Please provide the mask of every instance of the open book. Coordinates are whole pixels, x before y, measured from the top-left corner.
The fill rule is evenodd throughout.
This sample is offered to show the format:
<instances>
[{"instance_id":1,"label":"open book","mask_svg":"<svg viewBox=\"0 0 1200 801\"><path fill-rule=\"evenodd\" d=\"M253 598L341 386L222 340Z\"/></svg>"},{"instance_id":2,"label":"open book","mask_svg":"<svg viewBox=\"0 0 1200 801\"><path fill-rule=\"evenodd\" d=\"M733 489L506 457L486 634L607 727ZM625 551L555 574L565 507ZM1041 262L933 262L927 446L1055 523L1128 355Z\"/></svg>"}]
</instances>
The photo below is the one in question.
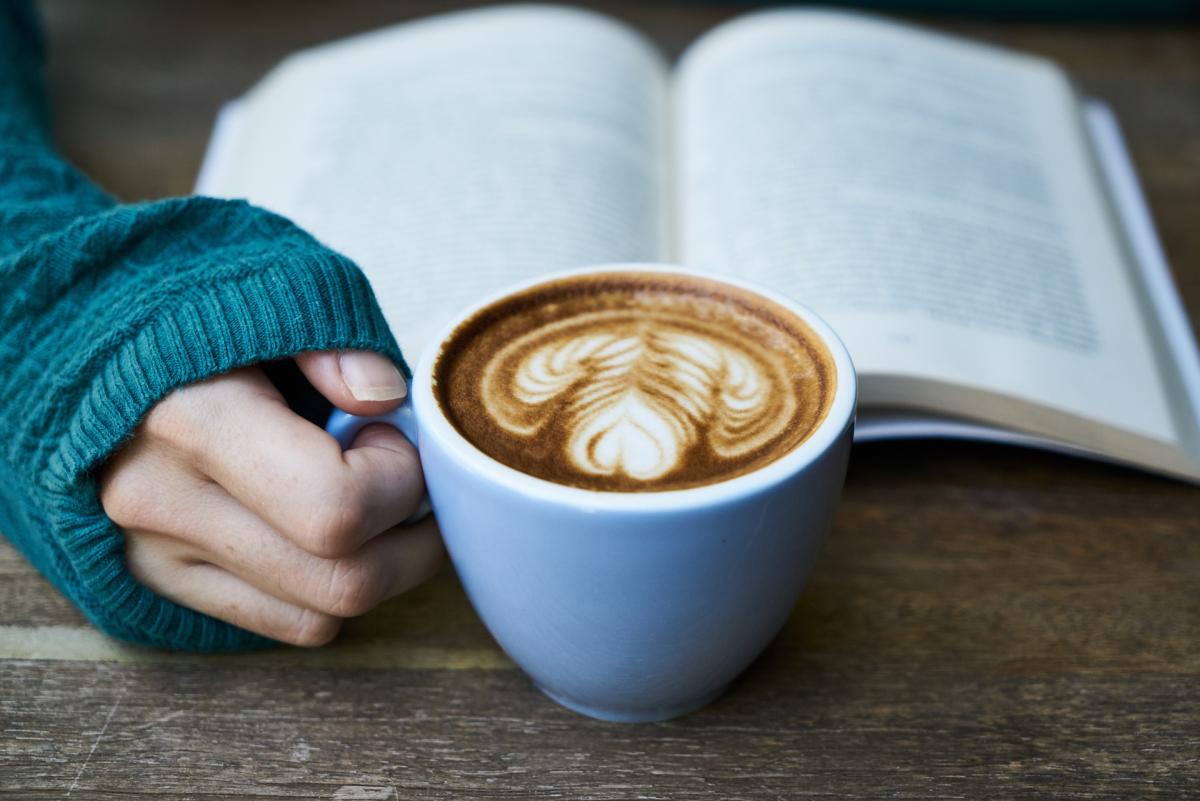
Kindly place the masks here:
<instances>
[{"instance_id":1,"label":"open book","mask_svg":"<svg viewBox=\"0 0 1200 801\"><path fill-rule=\"evenodd\" d=\"M761 11L722 25L697 41L674 67L640 34L592 12L545 6L518 6L463 12L402 25L294 54L222 113L197 188L200 193L245 198L284 214L356 260L368 274L395 335L412 361L450 316L485 293L546 271L606 262L665 261L758 281L815 308L845 339L861 377L859 438L944 435L986 438L1063 449L1200 481L1200 359L1113 119L1103 106L1082 102L1061 70L1048 61L861 15L820 10Z\"/></svg>"}]
</instances>

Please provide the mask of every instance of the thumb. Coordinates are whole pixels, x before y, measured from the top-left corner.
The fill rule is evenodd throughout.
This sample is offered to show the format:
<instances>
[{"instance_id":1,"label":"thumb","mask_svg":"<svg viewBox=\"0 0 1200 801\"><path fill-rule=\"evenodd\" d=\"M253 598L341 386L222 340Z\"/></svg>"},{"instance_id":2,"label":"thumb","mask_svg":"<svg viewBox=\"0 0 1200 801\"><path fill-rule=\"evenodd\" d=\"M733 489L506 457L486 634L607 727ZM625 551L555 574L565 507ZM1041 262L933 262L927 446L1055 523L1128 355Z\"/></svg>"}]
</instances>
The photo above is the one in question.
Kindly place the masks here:
<instances>
[{"instance_id":1,"label":"thumb","mask_svg":"<svg viewBox=\"0 0 1200 801\"><path fill-rule=\"evenodd\" d=\"M295 358L298 367L312 385L335 406L349 413L363 415L381 414L396 408L407 394L407 386L399 370L388 357L369 351L320 351L297 354Z\"/></svg>"}]
</instances>

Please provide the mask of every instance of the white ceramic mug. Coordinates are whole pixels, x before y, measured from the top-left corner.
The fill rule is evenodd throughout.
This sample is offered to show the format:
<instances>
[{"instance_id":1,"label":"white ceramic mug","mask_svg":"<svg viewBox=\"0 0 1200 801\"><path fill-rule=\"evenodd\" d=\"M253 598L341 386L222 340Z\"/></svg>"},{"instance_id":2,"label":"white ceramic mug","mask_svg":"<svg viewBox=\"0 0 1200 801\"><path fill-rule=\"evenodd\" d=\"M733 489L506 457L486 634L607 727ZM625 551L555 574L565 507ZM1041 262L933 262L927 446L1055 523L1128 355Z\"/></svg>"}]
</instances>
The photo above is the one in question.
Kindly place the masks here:
<instances>
[{"instance_id":1,"label":"white ceramic mug","mask_svg":"<svg viewBox=\"0 0 1200 801\"><path fill-rule=\"evenodd\" d=\"M681 273L726 283L768 298L804 321L826 346L836 367L836 390L826 418L804 442L757 470L705 486L662 492L601 492L556 484L518 471L491 458L467 441L445 417L434 394L432 378L439 345L425 351L413 375L409 398L397 413L379 418L356 418L337 411L327 427L345 447L361 427L380 418L397 425L418 447L430 499L451 558L470 600L495 639L546 695L569 708L599 719L622 721L662 720L686 713L709 703L763 650L788 618L828 531L844 479L851 442L857 387L850 356L832 329L808 309L775 292L745 282L657 264L615 264L545 276L485 298L449 324L434 343L444 342L462 321L504 297L539 284L582 273L647 271Z\"/></svg>"}]
</instances>

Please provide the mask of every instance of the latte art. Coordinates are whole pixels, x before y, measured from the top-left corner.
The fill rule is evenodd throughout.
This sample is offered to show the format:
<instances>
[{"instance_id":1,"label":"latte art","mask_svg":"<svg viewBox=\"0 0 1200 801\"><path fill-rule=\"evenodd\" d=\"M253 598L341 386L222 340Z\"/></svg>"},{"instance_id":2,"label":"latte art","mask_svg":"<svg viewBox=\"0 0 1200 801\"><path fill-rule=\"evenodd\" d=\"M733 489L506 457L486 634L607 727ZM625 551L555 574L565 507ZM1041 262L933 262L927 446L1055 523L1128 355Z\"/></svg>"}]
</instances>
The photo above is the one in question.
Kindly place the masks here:
<instances>
[{"instance_id":1,"label":"latte art","mask_svg":"<svg viewBox=\"0 0 1200 801\"><path fill-rule=\"evenodd\" d=\"M557 483L599 490L634 492L679 489L723 480L757 469L796 447L821 423L831 403L836 377L829 352L801 319L757 294L706 279L669 273L590 273L533 287L489 306L462 324L444 344L434 367L435 394L448 420L472 445L513 468Z\"/></svg>"},{"instance_id":2,"label":"latte art","mask_svg":"<svg viewBox=\"0 0 1200 801\"><path fill-rule=\"evenodd\" d=\"M740 342L720 331L719 326L668 314L649 318L627 310L588 313L529 332L499 351L484 367L480 398L493 421L516 437L533 438L553 420L562 428L566 458L579 472L600 476L620 475L639 482L659 479L681 466L681 460L700 440L722 459L736 459L780 435L796 407L783 366L749 342Z\"/></svg>"}]
</instances>

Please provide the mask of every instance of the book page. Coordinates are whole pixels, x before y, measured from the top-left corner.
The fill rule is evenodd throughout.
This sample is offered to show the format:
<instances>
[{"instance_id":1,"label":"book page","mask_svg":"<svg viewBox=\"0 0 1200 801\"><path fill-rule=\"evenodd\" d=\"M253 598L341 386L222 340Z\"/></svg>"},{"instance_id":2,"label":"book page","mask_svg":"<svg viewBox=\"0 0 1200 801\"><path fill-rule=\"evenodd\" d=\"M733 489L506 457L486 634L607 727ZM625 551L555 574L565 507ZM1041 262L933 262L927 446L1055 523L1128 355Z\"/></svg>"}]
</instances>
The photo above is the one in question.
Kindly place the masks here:
<instances>
[{"instance_id":1,"label":"book page","mask_svg":"<svg viewBox=\"0 0 1200 801\"><path fill-rule=\"evenodd\" d=\"M1084 102L1084 116L1097 159L1147 296L1147 305L1159 326L1164 351L1173 355L1174 370L1165 374L1172 400L1179 399L1180 419L1200 420L1200 352L1166 260L1115 116L1105 103L1092 99ZM1045 437L994 426L975 424L938 414L923 413L914 409L891 410L875 406L858 412L855 430L855 442L911 438L963 438L1046 449L1089 458L1128 463L1128 460ZM1153 465L1138 465L1195 481L1200 475L1192 459L1184 470L1174 471L1168 459L1156 459ZM1184 429L1182 445L1187 453L1199 453L1196 425ZM1177 386L1170 392L1172 379Z\"/></svg>"},{"instance_id":2,"label":"book page","mask_svg":"<svg viewBox=\"0 0 1200 801\"><path fill-rule=\"evenodd\" d=\"M747 16L706 36L686 55L677 75L676 96L679 247L682 262L709 270L732 272L780 289L817 310L844 337L861 376L863 404L929 408L1060 439L1146 461L1155 442L1178 443L1180 426L1161 377L1163 356L1153 346L1130 271L1087 146L1075 97L1062 73L1049 62L857 15L818 11L779 11Z\"/></svg>"},{"instance_id":3,"label":"book page","mask_svg":"<svg viewBox=\"0 0 1200 801\"><path fill-rule=\"evenodd\" d=\"M288 216L326 243L355 259L367 272L393 331L411 363L454 313L507 284L551 270L612 261L649 261L662 257L664 230L666 68L660 55L638 35L608 19L587 12L556 8L511 7L447 15L391 28L296 54L282 63L238 103L218 164L205 171L205 189L221 196L242 197Z\"/></svg>"}]
</instances>

